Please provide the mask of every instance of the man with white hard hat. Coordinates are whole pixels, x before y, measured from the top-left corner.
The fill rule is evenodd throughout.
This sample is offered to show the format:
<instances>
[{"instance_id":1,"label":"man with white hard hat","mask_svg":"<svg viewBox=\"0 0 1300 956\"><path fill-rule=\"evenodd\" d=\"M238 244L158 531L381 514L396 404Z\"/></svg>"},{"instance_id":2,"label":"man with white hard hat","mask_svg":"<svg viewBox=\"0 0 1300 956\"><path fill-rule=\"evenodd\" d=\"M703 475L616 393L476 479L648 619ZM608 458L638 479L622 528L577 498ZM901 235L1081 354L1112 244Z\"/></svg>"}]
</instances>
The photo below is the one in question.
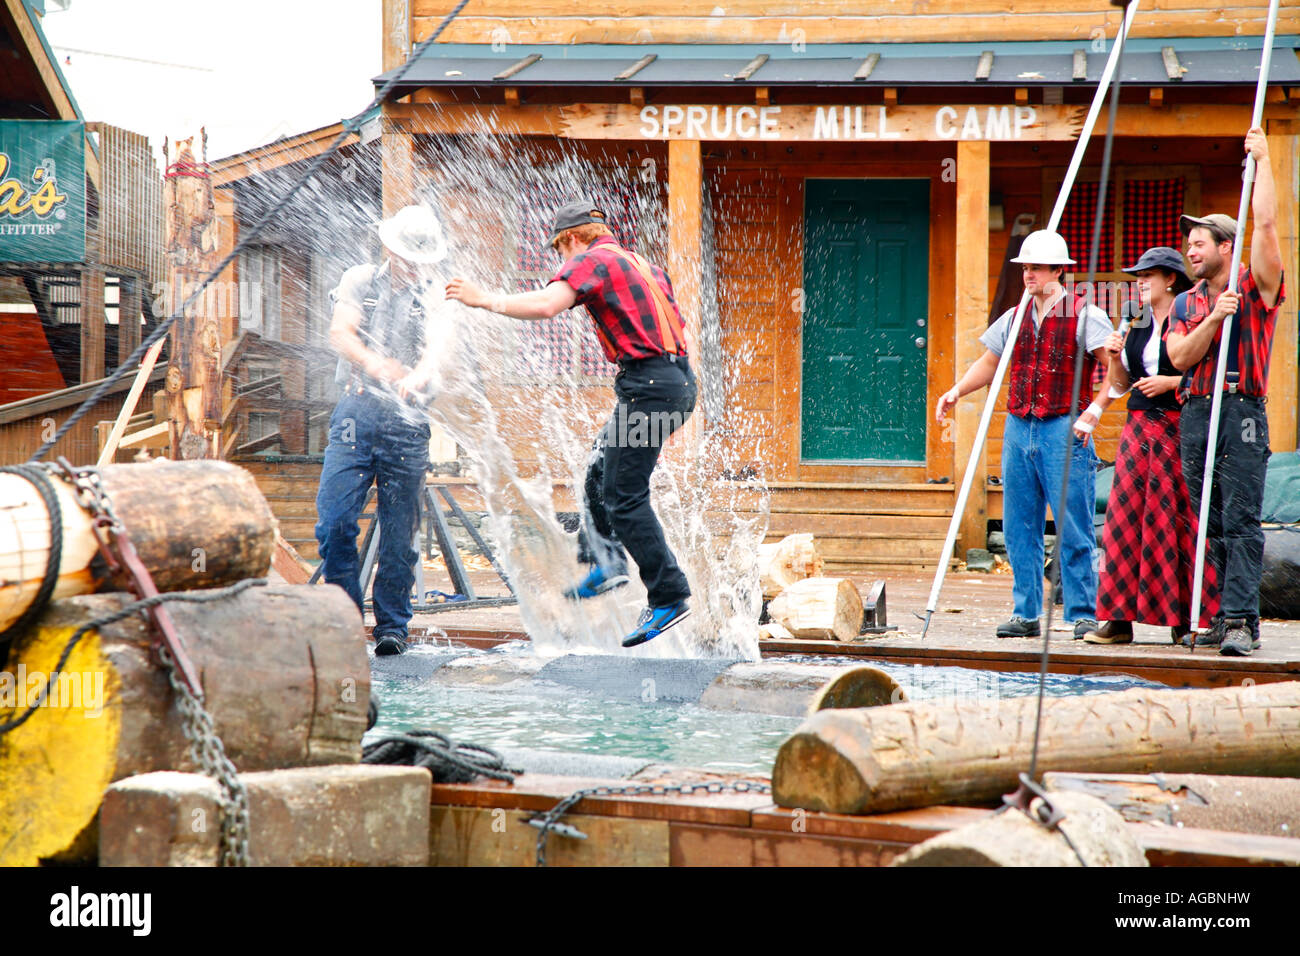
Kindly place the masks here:
<instances>
[{"instance_id":1,"label":"man with white hard hat","mask_svg":"<svg viewBox=\"0 0 1300 956\"><path fill-rule=\"evenodd\" d=\"M1041 230L1028 235L1015 262L1021 264L1025 289L1032 296L1009 362L1008 414L1004 426L1002 461L1004 497L1003 527L1013 575L1014 616L996 629L998 637L1031 637L1040 635L1046 507L1051 505L1061 545L1061 573L1066 620L1074 622L1074 637L1080 639L1095 627L1097 574L1093 565L1096 457L1090 445L1076 436L1071 437L1070 479L1064 519L1056 514L1063 478L1066 444L1075 412L1084 412L1095 362L1105 360L1104 344L1114 329L1104 311L1062 288L1065 266L1074 264L1063 238L1053 231ZM991 383L1008 338L1015 308L1003 313L979 339L988 349L938 401L935 417L942 422L961 397ZM1070 408L1080 315L1084 315L1084 386L1077 409Z\"/></svg>"},{"instance_id":2,"label":"man with white hard hat","mask_svg":"<svg viewBox=\"0 0 1300 956\"><path fill-rule=\"evenodd\" d=\"M364 598L357 547L358 521L372 483L376 486L380 540L373 589L376 654L398 654L405 651L418 551L413 542L419 519L421 494L428 465L429 424L402 407L412 371L424 352L425 306L431 269L447 255L439 220L426 205L407 206L379 226L379 236L389 255L381 265L361 264L346 271L330 297L335 304L328 338L340 358L338 381L344 391L332 414L317 500L318 521L315 529L326 582L340 585L362 610Z\"/></svg>"}]
</instances>

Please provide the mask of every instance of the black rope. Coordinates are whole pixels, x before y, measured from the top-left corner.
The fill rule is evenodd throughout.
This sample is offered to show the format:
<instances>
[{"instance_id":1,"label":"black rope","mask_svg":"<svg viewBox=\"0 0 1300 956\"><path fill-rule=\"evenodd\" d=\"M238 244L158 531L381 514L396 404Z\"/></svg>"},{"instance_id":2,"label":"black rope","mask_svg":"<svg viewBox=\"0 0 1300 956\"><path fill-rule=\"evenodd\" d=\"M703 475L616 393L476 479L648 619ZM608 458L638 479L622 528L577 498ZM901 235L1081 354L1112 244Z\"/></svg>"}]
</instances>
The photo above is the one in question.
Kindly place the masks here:
<instances>
[{"instance_id":1,"label":"black rope","mask_svg":"<svg viewBox=\"0 0 1300 956\"><path fill-rule=\"evenodd\" d=\"M390 735L363 746L362 763L415 766L424 767L431 772L434 782L443 783L468 783L480 775L511 783L523 771L506 766L505 760L501 755L486 747L470 743L454 742L443 734L429 730L411 730L405 733Z\"/></svg>"},{"instance_id":2,"label":"black rope","mask_svg":"<svg viewBox=\"0 0 1300 956\"><path fill-rule=\"evenodd\" d=\"M267 585L267 578L243 580L229 587L204 591L185 591L164 593L129 603L118 610L99 617L81 626L71 635L50 675L35 701L20 716L0 724L0 736L12 731L27 721L43 703L52 684L54 675L61 673L75 647L86 634L93 630L97 631L140 612L165 603L208 603L234 596L252 587Z\"/></svg>"},{"instance_id":3,"label":"black rope","mask_svg":"<svg viewBox=\"0 0 1300 956\"><path fill-rule=\"evenodd\" d=\"M15 621L0 634L0 667L6 663L10 645L14 638L23 633L44 610L52 595L58 580L63 544L62 510L53 483L44 468L29 464L0 467L0 474L15 474L25 479L35 487L43 502L49 522L49 547L44 574L40 587L30 604Z\"/></svg>"},{"instance_id":4,"label":"black rope","mask_svg":"<svg viewBox=\"0 0 1300 956\"><path fill-rule=\"evenodd\" d=\"M1078 320L1076 332L1076 352L1069 409L1070 421L1067 432L1061 492L1055 512L1057 534L1053 545L1052 568L1046 600L1046 625L1043 630L1043 644L1033 745L1028 776L1031 781L1035 779L1037 765L1045 688L1050 652L1049 646L1056 590L1062 578L1061 565L1062 541L1066 524L1069 485L1074 435L1086 348L1087 313L1093 301L1102 227L1109 180L1114 134L1121 87L1122 64L1125 33L1122 20L1117 42L1119 46L1111 91L1111 98L1089 256L1089 293Z\"/></svg>"},{"instance_id":5,"label":"black rope","mask_svg":"<svg viewBox=\"0 0 1300 956\"><path fill-rule=\"evenodd\" d=\"M346 139L361 126L364 117L384 102L391 91L404 77L411 67L463 9L470 0L460 0L432 34L415 47L407 61L379 91L366 108L345 122L341 131L326 150L317 157L303 174L257 223L241 234L239 242L197 286L176 311L157 325L144 341L96 388L58 429L53 437L40 446L29 461L36 462L46 455L85 414L110 391L113 385L129 371L136 368L150 348L167 334L173 324L191 308L204 292L245 249L256 241L269 223L277 220L280 213L300 190L334 155Z\"/></svg>"}]
</instances>

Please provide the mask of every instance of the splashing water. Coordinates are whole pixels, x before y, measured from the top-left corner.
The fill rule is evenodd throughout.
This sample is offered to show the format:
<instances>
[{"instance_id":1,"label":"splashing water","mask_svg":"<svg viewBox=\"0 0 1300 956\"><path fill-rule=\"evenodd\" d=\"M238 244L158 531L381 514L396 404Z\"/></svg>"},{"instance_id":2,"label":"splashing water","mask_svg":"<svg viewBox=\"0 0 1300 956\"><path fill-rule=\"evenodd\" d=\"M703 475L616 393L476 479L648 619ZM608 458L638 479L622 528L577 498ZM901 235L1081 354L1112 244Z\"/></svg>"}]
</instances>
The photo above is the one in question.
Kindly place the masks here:
<instances>
[{"instance_id":1,"label":"splashing water","mask_svg":"<svg viewBox=\"0 0 1300 956\"><path fill-rule=\"evenodd\" d=\"M434 207L447 232L450 253L424 294L433 400L427 416L462 448L488 513L484 528L519 599L522 621L538 654L627 652L650 657L718 656L758 660L757 623L761 602L756 555L768 527L768 494L760 479L731 480L744 472L727 437L741 411L724 408L723 396L753 358L740 349L723 359L712 266L713 246L707 200L703 247L702 342L691 344L701 395L692 419L667 444L651 482L652 502L691 588L691 616L653 642L626 652L620 639L633 628L646 596L634 572L630 586L582 603L566 601L561 592L586 573L577 560L576 536L565 530L552 499L555 485L569 485L578 508L594 437L613 409L612 367L599 356L590 318L581 309L538 323L522 322L444 300L444 281L462 275L493 293L540 287L559 269L560 259L544 244L553 210L572 197L589 196L609 211L616 238L660 265L666 262L666 199L662 186L639 165L598 161L563 151L543 162L522 142L485 131L425 144L422 169L410 193Z\"/></svg>"}]
</instances>

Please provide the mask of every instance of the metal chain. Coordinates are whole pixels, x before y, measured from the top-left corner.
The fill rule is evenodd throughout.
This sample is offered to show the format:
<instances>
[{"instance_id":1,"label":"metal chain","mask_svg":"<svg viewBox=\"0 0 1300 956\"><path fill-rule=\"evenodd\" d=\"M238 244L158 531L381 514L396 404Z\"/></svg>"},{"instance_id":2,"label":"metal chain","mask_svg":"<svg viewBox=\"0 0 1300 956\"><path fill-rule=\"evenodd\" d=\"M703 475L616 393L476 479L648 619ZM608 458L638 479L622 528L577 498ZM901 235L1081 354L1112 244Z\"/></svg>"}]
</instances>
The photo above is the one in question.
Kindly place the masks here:
<instances>
[{"instance_id":1,"label":"metal chain","mask_svg":"<svg viewBox=\"0 0 1300 956\"><path fill-rule=\"evenodd\" d=\"M673 795L690 796L697 793L716 794L727 792L767 795L771 793L770 784L754 781L740 781L674 784L643 784L620 786L599 786L575 791L546 813L532 818L526 822L539 828L536 849L536 866L545 868L547 840L551 831L562 826L560 819L585 798L591 796L660 796Z\"/></svg>"},{"instance_id":2,"label":"metal chain","mask_svg":"<svg viewBox=\"0 0 1300 956\"><path fill-rule=\"evenodd\" d=\"M190 745L192 758L204 774L216 780L222 789L221 803L222 819L219 866L249 866L249 815L247 790L238 776L237 770L225 752L223 743L217 734L210 714L181 678L169 650L164 647L159 649L159 656L166 670L182 720L182 732Z\"/></svg>"}]
</instances>

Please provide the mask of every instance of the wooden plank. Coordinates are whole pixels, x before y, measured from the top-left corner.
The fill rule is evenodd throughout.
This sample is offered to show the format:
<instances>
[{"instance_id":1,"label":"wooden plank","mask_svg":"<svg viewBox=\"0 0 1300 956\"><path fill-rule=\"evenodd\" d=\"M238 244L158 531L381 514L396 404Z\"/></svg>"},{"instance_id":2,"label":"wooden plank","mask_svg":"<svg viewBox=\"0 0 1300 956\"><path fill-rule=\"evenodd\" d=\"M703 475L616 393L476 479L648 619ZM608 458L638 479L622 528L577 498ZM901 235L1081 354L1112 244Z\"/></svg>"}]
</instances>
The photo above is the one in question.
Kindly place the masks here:
<instances>
[{"instance_id":1,"label":"wooden plank","mask_svg":"<svg viewBox=\"0 0 1300 956\"><path fill-rule=\"evenodd\" d=\"M770 58L769 54L759 54L747 63L732 79L736 81L746 81L766 63Z\"/></svg>"},{"instance_id":2,"label":"wooden plank","mask_svg":"<svg viewBox=\"0 0 1300 956\"><path fill-rule=\"evenodd\" d=\"M994 51L986 50L981 53L977 66L974 79L978 81L988 81L994 61Z\"/></svg>"},{"instance_id":3,"label":"wooden plank","mask_svg":"<svg viewBox=\"0 0 1300 956\"><path fill-rule=\"evenodd\" d=\"M533 53L519 60L510 66L494 75L492 79L495 81L502 81L510 78L535 63L542 59L542 55L537 53Z\"/></svg>"},{"instance_id":4,"label":"wooden plank","mask_svg":"<svg viewBox=\"0 0 1300 956\"><path fill-rule=\"evenodd\" d=\"M382 70L386 72L394 69L405 63L411 48L412 24L412 16L436 16L440 19L446 14L446 9L429 9L419 12L421 6L418 2L414 5L408 0L382 0L382 21L383 25Z\"/></svg>"},{"instance_id":5,"label":"wooden plank","mask_svg":"<svg viewBox=\"0 0 1300 956\"><path fill-rule=\"evenodd\" d=\"M657 59L657 54L652 53L641 57L637 62L614 77L615 80L628 80Z\"/></svg>"},{"instance_id":6,"label":"wooden plank","mask_svg":"<svg viewBox=\"0 0 1300 956\"><path fill-rule=\"evenodd\" d=\"M685 823L672 823L669 828L671 866L730 866L869 867L887 866L893 859L908 849L911 844L872 840L854 840L841 837L826 837L800 833L785 833L747 828L711 826Z\"/></svg>"},{"instance_id":7,"label":"wooden plank","mask_svg":"<svg viewBox=\"0 0 1300 956\"><path fill-rule=\"evenodd\" d=\"M954 382L986 351L978 338L986 328L989 309L987 271L989 250L988 215L990 148L988 143L962 142L957 147L957 219L964 231L956 247L956 346ZM985 492L988 464L985 448L975 453L974 445L983 406L987 401L987 389L980 389L962 398L954 411L955 419L941 425L941 431L954 450L954 482L960 481L968 462L975 461L975 476L959 529L958 556L964 555L965 548L984 548L987 528L987 500Z\"/></svg>"},{"instance_id":8,"label":"wooden plank","mask_svg":"<svg viewBox=\"0 0 1300 956\"><path fill-rule=\"evenodd\" d=\"M703 176L701 145L698 140L674 140L669 143L668 193L669 273L673 282L676 302L684 324L689 352L697 352L701 341L703 266L702 250L703 236L702 186ZM684 441L693 448L699 439L700 416L692 416L684 429Z\"/></svg>"},{"instance_id":9,"label":"wooden plank","mask_svg":"<svg viewBox=\"0 0 1300 956\"><path fill-rule=\"evenodd\" d=\"M447 807L434 805L430 814L429 857L431 866L502 866L531 867L535 865L538 830L526 824L534 812L496 808ZM546 841L547 866L669 866L669 822L580 814L564 816L563 822L587 835L586 839L571 838L552 833Z\"/></svg>"},{"instance_id":10,"label":"wooden plank","mask_svg":"<svg viewBox=\"0 0 1300 956\"><path fill-rule=\"evenodd\" d=\"M1087 54L1085 49L1074 49L1072 57L1072 80L1076 82L1086 81L1087 77Z\"/></svg>"},{"instance_id":11,"label":"wooden plank","mask_svg":"<svg viewBox=\"0 0 1300 956\"><path fill-rule=\"evenodd\" d=\"M1223 833L1214 831L1130 823L1130 831L1142 847L1151 866L1300 866L1300 840L1293 838L1234 833Z\"/></svg>"},{"instance_id":12,"label":"wooden plank","mask_svg":"<svg viewBox=\"0 0 1300 956\"><path fill-rule=\"evenodd\" d=\"M856 81L862 81L868 79L878 64L880 59L880 53L870 53L862 62L855 72L853 79Z\"/></svg>"},{"instance_id":13,"label":"wooden plank","mask_svg":"<svg viewBox=\"0 0 1300 956\"><path fill-rule=\"evenodd\" d=\"M96 463L96 467L100 467L113 461L118 447L129 421L133 415L138 401L152 373L165 341L161 338L148 350L134 379L121 411L106 439L105 444ZM119 330L122 323L119 319Z\"/></svg>"},{"instance_id":14,"label":"wooden plank","mask_svg":"<svg viewBox=\"0 0 1300 956\"><path fill-rule=\"evenodd\" d=\"M555 16L554 6L547 16L459 16L441 36L441 43L489 43L505 29L518 44L639 43L647 30L659 43L773 43L800 30L805 43L864 43L915 42L918 19L892 11L874 15L807 16L804 10L801 15L760 17L590 16ZM1095 8L1046 16L1008 16L1006 11L996 14L928 16L924 22L927 41L1077 41L1088 38L1100 27L1113 38L1122 10L1099 11ZM1193 9L1167 10L1138 9L1129 37L1140 38L1262 36L1267 22L1259 8L1211 8L1202 3ZM1300 14L1290 7L1279 11L1277 33L1284 36L1300 32ZM415 19L411 25L417 42L430 34L441 20L441 16Z\"/></svg>"},{"instance_id":15,"label":"wooden plank","mask_svg":"<svg viewBox=\"0 0 1300 956\"><path fill-rule=\"evenodd\" d=\"M990 15L1033 14L1087 14L1114 24L1122 11L1097 0L900 0L867 0L851 3L841 1L816 5L820 16L838 16L846 13L874 17L896 14L927 15L931 17L958 17L976 14ZM698 18L726 24L734 20L773 17L809 16L809 4L804 0L731 0L723 6L724 15L714 0L610 0L601 4L601 12L606 16L624 18L667 17L682 19ZM478 0L464 16L474 17L529 18L555 17L568 9L553 0ZM1153 0L1142 5L1143 10L1195 10L1210 14L1223 9L1208 0ZM451 7L445 0L415 0L410 5L413 17L441 19ZM1267 12L1268 0L1238 0L1232 7L1257 11L1261 17Z\"/></svg>"},{"instance_id":16,"label":"wooden plank","mask_svg":"<svg viewBox=\"0 0 1300 956\"><path fill-rule=\"evenodd\" d=\"M105 346L106 340L104 282L104 272L90 267L83 267L81 273L79 318L81 327L81 338L80 377L82 382L95 381L105 376Z\"/></svg>"},{"instance_id":17,"label":"wooden plank","mask_svg":"<svg viewBox=\"0 0 1300 956\"><path fill-rule=\"evenodd\" d=\"M383 217L390 217L414 200L415 172L414 140L408 124L400 114L401 109L386 103L381 119L382 195ZM513 109L529 109L532 107L519 107Z\"/></svg>"},{"instance_id":18,"label":"wooden plank","mask_svg":"<svg viewBox=\"0 0 1300 956\"><path fill-rule=\"evenodd\" d=\"M1170 81L1181 81L1186 71L1180 64L1174 48L1170 46L1161 47L1161 55L1163 63L1167 76Z\"/></svg>"}]
</instances>

